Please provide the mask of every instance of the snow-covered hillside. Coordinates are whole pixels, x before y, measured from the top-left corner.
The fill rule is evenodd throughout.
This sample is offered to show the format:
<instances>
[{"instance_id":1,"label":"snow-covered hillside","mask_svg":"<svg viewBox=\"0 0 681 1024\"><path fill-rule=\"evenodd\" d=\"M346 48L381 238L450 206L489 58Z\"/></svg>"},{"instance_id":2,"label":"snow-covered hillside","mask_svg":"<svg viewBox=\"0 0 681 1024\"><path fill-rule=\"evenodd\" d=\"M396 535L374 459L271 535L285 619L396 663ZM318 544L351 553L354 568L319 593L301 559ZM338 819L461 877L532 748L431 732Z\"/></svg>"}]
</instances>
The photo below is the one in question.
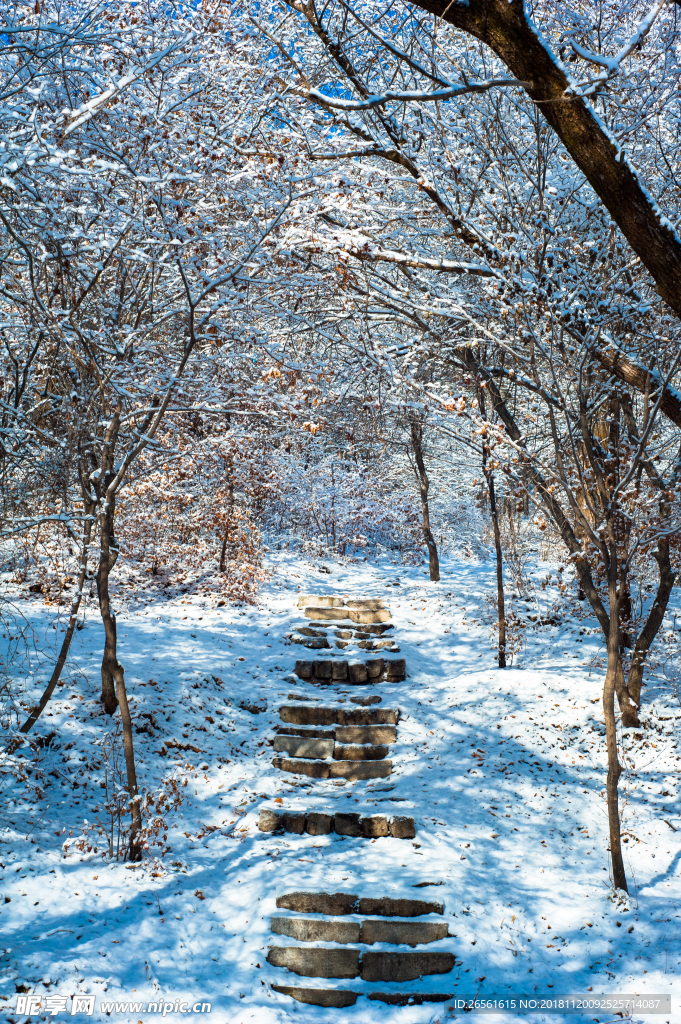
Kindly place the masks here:
<instances>
[{"instance_id":1,"label":"snow-covered hillside","mask_svg":"<svg viewBox=\"0 0 681 1024\"><path fill-rule=\"evenodd\" d=\"M96 995L93 1020L151 1021L156 1014L101 1009L109 1001L211 1002L211 1019L226 1024L302 1022L443 1022L463 1015L451 1002L398 1007L359 998L354 1008L324 1009L293 1001L270 986L309 983L266 962L268 945L294 943L270 932L278 895L302 890L441 900L450 935L432 946L456 954L453 972L383 987L383 991L448 992L459 998L604 992L672 994L672 1014L653 1019L681 1021L681 810L678 793L680 706L672 690L654 682L646 689L642 731L623 736L627 773L621 784L630 899L614 898L609 882L600 670L591 665L601 646L595 624L559 616L543 626L552 592L540 590L542 607L516 599L514 609L528 621L525 646L513 668L496 669L486 596L494 590L492 566L446 559L440 584L430 583L422 569L363 563L312 563L290 555L271 555L271 575L255 607L234 608L196 597L128 601L118 620L119 652L130 693L140 780L149 789L174 772L184 798L180 809L168 815L167 854L142 866L109 861L72 845L102 804L102 736L113 727L98 704L102 636L96 619L78 633L63 685L35 730L34 740L56 734L36 755L20 748L14 760L25 758L27 778L19 782L5 764L1 845L2 1014L17 1022L17 994ZM389 603L407 679L370 688L401 714L390 777L366 781L318 780L283 773L273 766L272 740L280 706L294 689L315 697L315 687L291 680L295 660L309 652L284 638L304 620L297 604L299 592L383 598ZM256 827L262 805L292 810L410 815L417 821L414 841L265 833ZM357 980L333 984L362 992L372 987ZM172 1008L165 1019L186 1020L188 1015ZM612 1014L592 1012L585 1019L612 1020ZM560 1020L561 1014L535 1014L534 1020ZM514 1020L508 1012L479 1020Z\"/></svg>"}]
</instances>

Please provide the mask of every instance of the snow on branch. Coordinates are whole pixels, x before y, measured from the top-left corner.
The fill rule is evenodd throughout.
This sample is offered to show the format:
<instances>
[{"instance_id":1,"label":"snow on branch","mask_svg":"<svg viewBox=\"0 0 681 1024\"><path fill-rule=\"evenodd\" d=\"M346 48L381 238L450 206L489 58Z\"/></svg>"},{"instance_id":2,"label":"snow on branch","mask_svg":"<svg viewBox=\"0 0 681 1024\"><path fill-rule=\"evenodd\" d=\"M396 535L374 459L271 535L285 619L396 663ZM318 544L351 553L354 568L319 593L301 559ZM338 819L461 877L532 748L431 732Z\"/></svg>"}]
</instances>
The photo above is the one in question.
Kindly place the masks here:
<instances>
[{"instance_id":1,"label":"snow on branch","mask_svg":"<svg viewBox=\"0 0 681 1024\"><path fill-rule=\"evenodd\" d=\"M442 102L464 94L484 92L496 87L515 87L530 88L530 83L514 79L492 79L481 82L457 85L430 92L421 90L389 91L379 94L368 95L364 100L348 100L337 97L331 97L315 89L300 88L294 91L305 97L329 108L348 111L371 109L392 102Z\"/></svg>"}]
</instances>

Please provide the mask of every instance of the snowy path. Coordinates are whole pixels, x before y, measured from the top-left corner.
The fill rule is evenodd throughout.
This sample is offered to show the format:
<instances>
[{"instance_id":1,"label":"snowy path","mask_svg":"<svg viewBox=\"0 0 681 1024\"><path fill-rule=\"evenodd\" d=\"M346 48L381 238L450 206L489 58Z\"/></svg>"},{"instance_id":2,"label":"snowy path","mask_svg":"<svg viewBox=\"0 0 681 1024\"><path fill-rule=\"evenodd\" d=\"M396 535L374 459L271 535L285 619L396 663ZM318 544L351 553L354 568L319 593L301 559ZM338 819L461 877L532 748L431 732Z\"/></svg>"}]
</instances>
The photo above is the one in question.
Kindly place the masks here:
<instances>
[{"instance_id":1,"label":"snowy path","mask_svg":"<svg viewBox=\"0 0 681 1024\"><path fill-rule=\"evenodd\" d=\"M237 1024L291 1021L416 1022L454 1019L446 1004L398 1007L360 1000L352 1009L322 1009L299 1004L272 990L271 984L308 984L265 960L278 894L302 890L441 899L452 937L442 944L461 962L451 973L408 984L416 991L451 991L466 997L586 992L672 992L677 1010L656 1020L681 1020L681 822L678 792L680 710L671 693L649 688L642 738L626 737L632 766L624 810L631 903L614 904L608 887L600 679L586 664L598 652L598 638L569 622L532 633L518 668L495 669L483 597L493 590L490 568L460 561L444 565L442 584L430 584L417 569L332 564L329 576L300 560L282 558L258 608L217 610L199 598L152 603L120 615L118 630L135 719L149 724L136 738L142 780L155 785L172 763L195 765L183 813L169 837L172 848L160 873L61 853L61 841L98 805L98 748L93 745L109 725L97 708L99 628L90 624L78 635L80 675L63 688L40 731L58 728L59 742L43 750L40 805L30 805L16 784L2 822L2 877L3 993L14 1007L15 991L91 992L100 1000L201 998L213 1002L212 1019ZM271 741L300 646L282 642L292 625L299 624L298 592L388 597L409 675L404 682L380 685L384 704L401 708L391 778L341 784L282 775L273 765ZM327 809L410 815L417 821L415 841L262 833L256 827L259 808L280 798L291 810ZM139 1013L101 1015L94 1020L154 1020ZM79 805L73 806L72 780L79 782ZM508 1013L479 1020L514 1020Z\"/></svg>"}]
</instances>

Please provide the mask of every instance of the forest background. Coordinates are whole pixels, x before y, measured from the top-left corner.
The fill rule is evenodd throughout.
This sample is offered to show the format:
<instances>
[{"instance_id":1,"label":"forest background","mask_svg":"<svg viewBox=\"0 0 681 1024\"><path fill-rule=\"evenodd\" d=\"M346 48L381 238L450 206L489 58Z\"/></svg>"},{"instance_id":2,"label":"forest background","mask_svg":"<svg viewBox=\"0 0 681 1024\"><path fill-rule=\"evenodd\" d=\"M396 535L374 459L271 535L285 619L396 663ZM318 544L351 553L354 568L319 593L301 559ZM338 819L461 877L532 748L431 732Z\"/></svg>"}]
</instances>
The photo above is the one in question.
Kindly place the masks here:
<instances>
[{"instance_id":1,"label":"forest background","mask_svg":"<svg viewBox=\"0 0 681 1024\"><path fill-rule=\"evenodd\" d=\"M442 550L495 559L497 588L490 595L499 667L511 663L523 639L516 617L506 614L507 586L523 594L529 560L554 556L560 592L571 593L598 622L606 658L603 686L610 852L614 887L626 891L618 802L621 729L640 729L646 670L664 665L676 680L676 632L664 623L679 569L681 458L680 332L681 301L679 56L681 7L671 0L560 4L473 0L469 4L296 2L54 6L4 3L0 56L0 527L6 572L65 624L41 698L29 701L23 684L32 623L7 599L0 608L9 645L2 668L3 772L20 776L38 741L33 729L57 688L87 605L95 602L104 628L101 701L107 716L120 715L124 780L114 799L126 857L137 861L158 832L136 775L133 731L110 585L125 560L142 586L199 592L219 602L251 602L266 572L266 550L297 549L349 559L428 560L430 580L437 583Z\"/></svg>"}]
</instances>

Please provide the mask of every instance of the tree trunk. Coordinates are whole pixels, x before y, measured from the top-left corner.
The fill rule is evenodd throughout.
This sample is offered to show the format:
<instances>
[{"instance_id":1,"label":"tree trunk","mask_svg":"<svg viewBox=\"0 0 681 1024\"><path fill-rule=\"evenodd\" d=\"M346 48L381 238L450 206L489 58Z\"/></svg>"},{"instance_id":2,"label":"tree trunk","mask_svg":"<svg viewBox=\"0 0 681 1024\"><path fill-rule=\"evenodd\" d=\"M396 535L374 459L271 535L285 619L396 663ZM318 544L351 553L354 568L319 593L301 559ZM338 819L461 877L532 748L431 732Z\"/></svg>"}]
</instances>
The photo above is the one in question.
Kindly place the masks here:
<instances>
[{"instance_id":1,"label":"tree trunk","mask_svg":"<svg viewBox=\"0 0 681 1024\"><path fill-rule=\"evenodd\" d=\"M111 609L109 589L109 578L112 565L112 552L113 524L115 508L115 497L112 496L105 511L101 528L100 560L96 579L100 613L105 632L105 643L101 668L102 690L101 697L104 708L108 715L113 715L118 705L116 693L115 670L117 663L117 632L116 619Z\"/></svg>"},{"instance_id":2,"label":"tree trunk","mask_svg":"<svg viewBox=\"0 0 681 1024\"><path fill-rule=\"evenodd\" d=\"M607 648L608 652L608 660L603 691L603 705L606 735L608 767L607 780L607 807L613 882L615 888L628 891L622 855L618 801L618 784L622 769L618 760L617 737L614 700L618 672L621 672L620 655L620 632L619 623L620 615L617 570L618 562L616 544L612 541L609 545L610 557L608 571L610 626Z\"/></svg>"},{"instance_id":3,"label":"tree trunk","mask_svg":"<svg viewBox=\"0 0 681 1024\"><path fill-rule=\"evenodd\" d=\"M134 755L132 724L124 678L124 670L121 664L116 660L113 668L118 704L120 708L124 742L124 753L126 768L127 786L130 797L131 827L128 854L128 859L132 861L141 860L142 852L137 839L142 826L138 787Z\"/></svg>"},{"instance_id":4,"label":"tree trunk","mask_svg":"<svg viewBox=\"0 0 681 1024\"><path fill-rule=\"evenodd\" d=\"M92 507L87 505L84 508L85 519L83 525L82 549L80 560L77 590L72 599L70 617L59 655L51 677L45 689L37 706L32 709L27 719L21 727L20 732L25 734L30 731L48 703L57 685L67 658L68 653L75 630L84 587L87 574L87 568L89 553L89 547L92 531Z\"/></svg>"},{"instance_id":5,"label":"tree trunk","mask_svg":"<svg viewBox=\"0 0 681 1024\"><path fill-rule=\"evenodd\" d=\"M493 526L496 558L497 594L498 616L498 664L500 668L506 668L506 630L503 573L502 551L497 507L495 493L493 474L490 472L488 478L490 505Z\"/></svg>"},{"instance_id":6,"label":"tree trunk","mask_svg":"<svg viewBox=\"0 0 681 1024\"><path fill-rule=\"evenodd\" d=\"M429 490L429 482L423 458L423 431L422 424L413 417L410 421L412 447L416 464L416 475L420 492L422 511L422 532L428 550L430 581L440 581L439 561L436 543L430 527L428 494Z\"/></svg>"}]
</instances>

